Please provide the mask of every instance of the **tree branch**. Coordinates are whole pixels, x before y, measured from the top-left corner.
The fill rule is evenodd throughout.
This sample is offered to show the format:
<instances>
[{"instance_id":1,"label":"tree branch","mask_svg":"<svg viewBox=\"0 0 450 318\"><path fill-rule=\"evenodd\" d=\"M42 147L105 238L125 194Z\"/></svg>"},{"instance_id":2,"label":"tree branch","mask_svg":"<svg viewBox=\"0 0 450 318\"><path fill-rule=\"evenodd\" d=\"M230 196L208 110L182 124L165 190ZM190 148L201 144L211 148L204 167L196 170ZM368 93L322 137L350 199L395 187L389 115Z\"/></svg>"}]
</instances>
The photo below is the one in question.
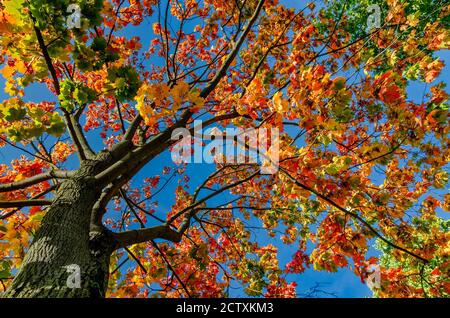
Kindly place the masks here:
<instances>
[{"instance_id":1,"label":"tree branch","mask_svg":"<svg viewBox=\"0 0 450 318\"><path fill-rule=\"evenodd\" d=\"M81 161L91 157L95 155L89 145L79 126L79 123L75 121L74 117L68 113L65 109L62 109L64 116L69 132L69 134L75 145L79 156ZM40 29L34 24L34 30L41 50L48 69L49 69L53 82L54 89L56 94L59 95L60 93L60 86L56 71L53 65ZM34 17L30 14L33 23L35 23Z\"/></svg>"},{"instance_id":2,"label":"tree branch","mask_svg":"<svg viewBox=\"0 0 450 318\"><path fill-rule=\"evenodd\" d=\"M127 251L127 252L136 262L141 269L146 275L147 273L147 271L143 265L140 261L134 254L133 252L126 247L123 248Z\"/></svg>"},{"instance_id":3,"label":"tree branch","mask_svg":"<svg viewBox=\"0 0 450 318\"><path fill-rule=\"evenodd\" d=\"M123 138L126 141L132 142L131 141L143 118L142 118L139 113L133 120L131 123L131 124L126 131Z\"/></svg>"},{"instance_id":4,"label":"tree branch","mask_svg":"<svg viewBox=\"0 0 450 318\"><path fill-rule=\"evenodd\" d=\"M159 253L163 259L166 264L172 272L177 279L188 296L189 297L191 297L191 295L185 283L184 283L176 272L175 270L168 260L165 254L153 240L150 241L154 247Z\"/></svg>"},{"instance_id":5,"label":"tree branch","mask_svg":"<svg viewBox=\"0 0 450 318\"><path fill-rule=\"evenodd\" d=\"M171 139L172 132L177 128L185 126L193 114L188 108L182 115L180 120L171 127L165 130L148 143L143 146L136 149L136 151L125 154L123 158L115 162L107 169L95 177L99 182L104 184L110 182L132 167L140 166L137 172L150 160L168 148L173 142ZM246 38L252 27L256 21L262 9L265 0L260 0L256 9L246 28L230 53L219 71L209 84L200 92L200 97L205 98L213 91L223 77L225 76L228 69L234 60ZM125 134L125 142L131 140L142 119L141 116L138 115L133 122ZM235 113L233 116L237 116Z\"/></svg>"},{"instance_id":6,"label":"tree branch","mask_svg":"<svg viewBox=\"0 0 450 318\"><path fill-rule=\"evenodd\" d=\"M314 194L318 197L325 201L342 212L358 220L365 226L376 236L384 242L390 246L406 253L420 260L425 263L429 262L428 260L390 241L383 236L365 220L360 216L358 214L348 210L342 207L329 198L323 195L311 188L307 186L300 182L289 173L285 169L280 167L279 170L284 173L287 177L297 185L302 188Z\"/></svg>"},{"instance_id":7,"label":"tree branch","mask_svg":"<svg viewBox=\"0 0 450 318\"><path fill-rule=\"evenodd\" d=\"M236 43L233 49L227 58L219 71L212 80L200 93L200 97L205 98L213 91L223 77L225 76L228 69L234 60L246 38L252 27L258 18L263 6L265 0L260 0L258 4L254 13L245 29L240 37Z\"/></svg>"},{"instance_id":8,"label":"tree branch","mask_svg":"<svg viewBox=\"0 0 450 318\"><path fill-rule=\"evenodd\" d=\"M40 193L37 194L29 199L29 200L33 200L38 199L43 196L44 196L57 188L57 187L58 186L54 185L45 190ZM0 220L6 219L13 215L19 211L20 211L21 207L15 207L15 209L1 216L0 215Z\"/></svg>"},{"instance_id":9,"label":"tree branch","mask_svg":"<svg viewBox=\"0 0 450 318\"><path fill-rule=\"evenodd\" d=\"M237 186L246 182L252 179L260 173L259 169L249 176L243 179L233 183L221 188L210 194L200 200L193 203L187 207L176 213L168 220L167 224L171 224L179 217L184 214L185 214L183 221L179 228L178 233L182 234L189 228L192 217L194 217L198 209L195 209L197 206L205 202L209 199L227 190ZM185 213L188 212L190 213Z\"/></svg>"}]
</instances>

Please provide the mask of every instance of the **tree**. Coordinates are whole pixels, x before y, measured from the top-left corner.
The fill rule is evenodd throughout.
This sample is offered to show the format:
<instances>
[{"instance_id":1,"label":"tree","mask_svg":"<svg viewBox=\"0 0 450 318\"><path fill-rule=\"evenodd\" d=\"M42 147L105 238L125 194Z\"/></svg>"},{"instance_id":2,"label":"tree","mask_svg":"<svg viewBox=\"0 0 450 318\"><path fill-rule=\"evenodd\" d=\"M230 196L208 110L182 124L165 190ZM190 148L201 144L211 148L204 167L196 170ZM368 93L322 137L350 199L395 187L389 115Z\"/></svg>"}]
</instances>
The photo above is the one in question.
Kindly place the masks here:
<instances>
[{"instance_id":1,"label":"tree","mask_svg":"<svg viewBox=\"0 0 450 318\"><path fill-rule=\"evenodd\" d=\"M380 270L380 283L372 288L378 297L440 297L450 295L449 221L441 216L449 209L449 195L445 193L449 153L448 98L444 83L435 81L445 65L435 52L449 47L449 5L445 1L433 0L342 1L304 4L304 8L289 8L274 0L225 1L221 0L143 0L2 0L0 6L0 63L8 95L0 105L0 145L3 154L17 156L10 164L0 164L1 258L0 278L6 297L122 297L126 296L205 297L228 295L231 282L239 282L249 296L292 297L298 295L291 274L300 274L309 267L332 272L348 266L364 281L371 278L374 266ZM172 133L183 127L193 133L200 118L204 128L280 129L279 139L271 140L261 162L223 162L223 153L215 152L215 169L193 192L189 187L188 163L168 164L160 174L149 175L148 165L179 146ZM169 211L158 211L155 197L173 179L179 179ZM294 246L296 251L286 266L279 263L279 244ZM69 268L80 269L80 289L68 285ZM272 163L278 155L278 171L265 175L262 168ZM407 93L408 84L425 92L418 98ZM242 146L250 157L253 145L245 138ZM30 95L32 89L41 91L41 100ZM378 248L380 257L374 257L374 247ZM52 95L45 98L44 87Z\"/></svg>"}]
</instances>

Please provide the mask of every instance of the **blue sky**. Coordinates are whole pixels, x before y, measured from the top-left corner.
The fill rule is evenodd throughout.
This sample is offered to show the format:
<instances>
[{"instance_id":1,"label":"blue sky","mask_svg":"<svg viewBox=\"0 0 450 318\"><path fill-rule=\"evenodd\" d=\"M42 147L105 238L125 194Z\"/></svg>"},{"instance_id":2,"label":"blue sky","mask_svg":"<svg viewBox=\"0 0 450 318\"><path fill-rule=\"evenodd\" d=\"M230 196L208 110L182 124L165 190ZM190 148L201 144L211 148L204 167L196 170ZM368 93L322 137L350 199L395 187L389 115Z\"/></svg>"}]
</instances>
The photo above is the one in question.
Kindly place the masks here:
<instances>
[{"instance_id":1,"label":"blue sky","mask_svg":"<svg viewBox=\"0 0 450 318\"><path fill-rule=\"evenodd\" d=\"M289 280L295 280L298 285L298 293L301 294L306 292L317 283L326 283L321 289L334 293L339 297L371 297L371 292L366 285L362 284L358 276L348 269L341 269L337 273L317 272L311 268L301 275L288 275ZM146 177L160 175L162 179L160 184L164 184L164 179L169 175L162 175L162 171L165 166L174 166L169 153L165 152L154 160L138 174L135 180L139 181ZM186 174L191 177L189 184L191 192L203 181L206 176L214 170L214 165L202 164L188 164ZM162 217L169 211L173 201L173 194L178 181L175 177L163 191L154 198L159 202L156 211L156 215ZM277 236L274 240L264 236L259 236L258 240L262 243L271 243L279 247L280 265L283 265L289 261L296 250L296 244L289 246L283 245ZM25 100L36 101L55 100L43 85L33 84L27 90ZM151 26L154 20L144 21L144 27L135 29L136 35L140 36L144 45L152 39ZM424 87L423 83L413 83L408 86L408 97L414 100L421 100ZM11 147L3 147L0 153L0 163L9 164L12 159L17 158L18 151ZM89 138L96 151L104 147L96 133L91 133ZM280 1L290 7L304 7L305 1L291 0ZM448 83L450 79L449 66L446 66L438 80ZM446 50L437 54L446 62L450 62L450 51ZM226 202L230 195L224 194L210 202L214 203ZM75 162L74 158L67 163L66 168L75 168ZM242 291L238 289L232 292L231 296L243 296ZM10 97L0 89L0 101ZM4 87L4 79L0 78L0 87ZM327 296L324 294L317 294L317 296Z\"/></svg>"}]
</instances>

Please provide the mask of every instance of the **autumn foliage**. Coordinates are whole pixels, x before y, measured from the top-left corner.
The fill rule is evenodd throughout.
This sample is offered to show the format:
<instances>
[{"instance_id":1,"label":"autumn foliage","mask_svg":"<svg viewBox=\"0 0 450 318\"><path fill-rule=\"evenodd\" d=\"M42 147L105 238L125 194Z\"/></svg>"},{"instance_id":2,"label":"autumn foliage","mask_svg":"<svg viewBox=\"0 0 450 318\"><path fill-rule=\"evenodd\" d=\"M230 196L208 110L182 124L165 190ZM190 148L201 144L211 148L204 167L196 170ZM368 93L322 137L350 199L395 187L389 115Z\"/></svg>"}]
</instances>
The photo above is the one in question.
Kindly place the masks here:
<instances>
[{"instance_id":1,"label":"autumn foliage","mask_svg":"<svg viewBox=\"0 0 450 318\"><path fill-rule=\"evenodd\" d=\"M21 266L37 232L45 225L47 209L58 201L61 185L75 176L79 167L109 150L117 158L92 178L102 181L102 193L92 211L95 225L115 234L119 243L110 258L107 297L231 297L236 287L248 296L296 297L305 290L294 281L307 270L335 272L340 268L348 268L365 283L376 265L381 270L380 285L372 289L376 297L448 297L450 293L450 237L448 179L449 158L448 91L438 77L447 69L438 55L450 45L450 6L443 0L336 1L312 2L295 1L297 9L279 0L226 1L222 0L72 0L1 0L0 5L0 72L5 81L0 110L0 290L7 290ZM154 160L173 150L172 131L178 127L193 128L194 118L211 127L279 128L279 171L274 175L262 175L258 164L217 163L209 176L190 173L190 165L169 162L155 169ZM368 30L366 6L376 3L381 9L380 26ZM80 28L67 28L68 4L75 3L81 10ZM141 229L143 239L119 234ZM147 235L151 228L163 229L155 236ZM285 250L293 251L287 260L281 256ZM173 182L175 191L164 191Z\"/></svg>"}]
</instances>

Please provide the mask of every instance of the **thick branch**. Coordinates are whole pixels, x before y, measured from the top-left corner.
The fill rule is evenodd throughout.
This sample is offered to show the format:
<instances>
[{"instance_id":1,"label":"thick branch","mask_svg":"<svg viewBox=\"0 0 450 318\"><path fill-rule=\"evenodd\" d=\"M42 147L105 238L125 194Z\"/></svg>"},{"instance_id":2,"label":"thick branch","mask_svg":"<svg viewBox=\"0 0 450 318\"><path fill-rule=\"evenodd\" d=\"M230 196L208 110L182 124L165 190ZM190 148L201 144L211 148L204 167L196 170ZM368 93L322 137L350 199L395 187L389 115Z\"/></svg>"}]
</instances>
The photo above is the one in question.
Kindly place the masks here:
<instances>
[{"instance_id":1,"label":"thick branch","mask_svg":"<svg viewBox=\"0 0 450 318\"><path fill-rule=\"evenodd\" d=\"M131 142L132 138L133 138L135 133L139 126L142 121L143 118L142 118L139 113L133 120L131 123L131 124L126 131L123 138L126 142L127 141Z\"/></svg>"},{"instance_id":2,"label":"thick branch","mask_svg":"<svg viewBox=\"0 0 450 318\"><path fill-rule=\"evenodd\" d=\"M162 225L149 228L134 230L127 231L119 233L113 233L113 237L115 238L117 242L116 249L122 248L128 246L156 239L163 239L171 241L176 243L181 241L182 234L178 232L171 228L167 225Z\"/></svg>"}]
</instances>

